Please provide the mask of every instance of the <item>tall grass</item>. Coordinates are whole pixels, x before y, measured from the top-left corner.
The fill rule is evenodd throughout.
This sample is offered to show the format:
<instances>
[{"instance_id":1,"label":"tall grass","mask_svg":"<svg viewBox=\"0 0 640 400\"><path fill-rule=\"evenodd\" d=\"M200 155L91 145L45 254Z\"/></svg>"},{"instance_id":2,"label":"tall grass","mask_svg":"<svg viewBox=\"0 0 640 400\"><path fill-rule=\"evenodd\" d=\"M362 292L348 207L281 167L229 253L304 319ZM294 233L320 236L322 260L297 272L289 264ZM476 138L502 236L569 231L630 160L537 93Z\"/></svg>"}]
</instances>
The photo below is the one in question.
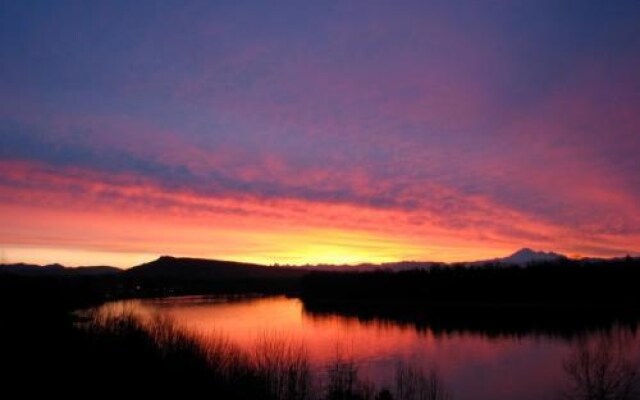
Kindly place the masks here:
<instances>
[{"instance_id":1,"label":"tall grass","mask_svg":"<svg viewBox=\"0 0 640 400\"><path fill-rule=\"evenodd\" d=\"M262 378L267 391L273 398L285 400L306 400L311 398L312 392L311 370L306 349L302 344L298 344L291 340L273 335L265 334L258 339L252 353L252 365L258 376Z\"/></svg>"},{"instance_id":2,"label":"tall grass","mask_svg":"<svg viewBox=\"0 0 640 400\"><path fill-rule=\"evenodd\" d=\"M79 329L85 341L89 343L87 349L102 367L98 369L100 375L118 378L114 384L125 386L139 392L159 394L178 393L190 397L190 394L202 392L215 394L214 398L235 399L247 399L251 398L278 399L268 393L264 378L259 374L248 355L222 336L204 338L183 329L166 317L143 318L127 310L119 313L110 313L100 312L93 314L88 323L84 323Z\"/></svg>"},{"instance_id":3,"label":"tall grass","mask_svg":"<svg viewBox=\"0 0 640 400\"><path fill-rule=\"evenodd\" d=\"M425 371L420 368L408 365L398 364L396 371L396 400L451 400L451 395L447 388L443 385L442 380L435 369Z\"/></svg>"},{"instance_id":4,"label":"tall grass","mask_svg":"<svg viewBox=\"0 0 640 400\"><path fill-rule=\"evenodd\" d=\"M361 379L358 374L358 369L353 359L343 357L339 352L335 359L328 368L323 400L447 400L451 400L452 396L443 383L436 370L432 369L426 370L409 364L399 363L395 371L395 386L393 391L387 388L376 389L372 382Z\"/></svg>"},{"instance_id":5,"label":"tall grass","mask_svg":"<svg viewBox=\"0 0 640 400\"><path fill-rule=\"evenodd\" d=\"M258 339L250 351L241 349L222 336L204 337L183 329L173 321L165 317L141 317L133 312L124 310L118 313L97 312L79 328L83 338L90 344L87 348L91 358L98 360L107 368L100 371L109 375L107 369L118 370L124 379L116 383L161 394L175 392L189 398L189 393L210 393L212 398L230 399L309 400L450 400L449 396L437 374L401 364L396 371L396 386L394 391L384 388L378 389L370 382L360 377L358 367L352 359L337 355L327 368L325 376L313 375L305 345L285 337L265 334Z\"/></svg>"},{"instance_id":6,"label":"tall grass","mask_svg":"<svg viewBox=\"0 0 640 400\"><path fill-rule=\"evenodd\" d=\"M358 369L353 359L345 357L339 352L337 352L334 360L328 367L326 381L324 387L324 399L329 400L371 399L374 390L371 384L361 379L358 375Z\"/></svg>"}]
</instances>

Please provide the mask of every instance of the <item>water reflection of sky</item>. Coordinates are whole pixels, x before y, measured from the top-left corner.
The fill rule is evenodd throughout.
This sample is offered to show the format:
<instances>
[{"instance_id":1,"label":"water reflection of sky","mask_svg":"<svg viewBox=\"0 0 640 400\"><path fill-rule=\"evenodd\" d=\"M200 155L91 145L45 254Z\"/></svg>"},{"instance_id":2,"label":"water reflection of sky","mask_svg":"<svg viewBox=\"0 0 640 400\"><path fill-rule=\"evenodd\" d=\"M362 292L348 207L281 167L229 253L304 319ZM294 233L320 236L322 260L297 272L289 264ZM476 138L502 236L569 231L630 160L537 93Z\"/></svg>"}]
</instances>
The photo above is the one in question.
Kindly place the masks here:
<instances>
[{"instance_id":1,"label":"water reflection of sky","mask_svg":"<svg viewBox=\"0 0 640 400\"><path fill-rule=\"evenodd\" d=\"M540 335L490 337L477 333L459 333L436 335L428 329L419 332L408 325L400 326L389 322L365 321L333 315L321 316L305 313L301 300L278 297L228 300L208 298L190 298L120 302L109 306L113 309L132 309L145 313L158 313L171 317L189 329L207 335L224 335L244 348L251 348L257 339L266 334L301 342L306 346L313 366L318 369L335 358L337 353L352 357L359 367L361 374L383 385L390 385L396 364L401 361L436 368L453 392L455 400L508 399L536 400L556 397L565 384L563 361L569 356L574 345L571 341ZM626 339L635 354L639 354L638 334L626 331Z\"/></svg>"}]
</instances>

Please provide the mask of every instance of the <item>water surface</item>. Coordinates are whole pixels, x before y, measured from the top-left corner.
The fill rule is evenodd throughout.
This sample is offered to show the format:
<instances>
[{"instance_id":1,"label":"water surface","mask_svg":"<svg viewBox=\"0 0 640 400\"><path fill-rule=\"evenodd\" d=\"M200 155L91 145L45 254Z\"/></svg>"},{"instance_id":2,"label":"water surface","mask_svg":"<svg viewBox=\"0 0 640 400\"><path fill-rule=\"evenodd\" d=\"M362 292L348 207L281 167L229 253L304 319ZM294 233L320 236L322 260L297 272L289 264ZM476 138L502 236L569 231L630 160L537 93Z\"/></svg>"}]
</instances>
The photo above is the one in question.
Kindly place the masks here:
<instances>
[{"instance_id":1,"label":"water surface","mask_svg":"<svg viewBox=\"0 0 640 400\"><path fill-rule=\"evenodd\" d=\"M302 342L307 348L313 368L320 373L339 353L353 358L362 376L371 379L379 386L391 386L395 369L399 361L437 369L456 400L510 399L533 400L559 398L561 393L570 389L573 383L564 367L581 344L598 341L602 338L614 338L617 344L624 347L623 353L635 361L640 353L640 337L635 328L627 325L613 325L608 329L601 329L568 336L550 335L533 330L527 334L509 335L486 334L481 331L454 331L443 333L441 327L437 331L423 325L419 329L409 324L371 318L365 320L336 313L317 313L308 311L301 300L283 297L249 298L239 299L196 297L185 297L149 300L132 300L108 304L109 309L132 309L144 313L155 313L171 317L187 329L207 335L224 335L243 348L250 350L258 338L267 334Z\"/></svg>"}]
</instances>

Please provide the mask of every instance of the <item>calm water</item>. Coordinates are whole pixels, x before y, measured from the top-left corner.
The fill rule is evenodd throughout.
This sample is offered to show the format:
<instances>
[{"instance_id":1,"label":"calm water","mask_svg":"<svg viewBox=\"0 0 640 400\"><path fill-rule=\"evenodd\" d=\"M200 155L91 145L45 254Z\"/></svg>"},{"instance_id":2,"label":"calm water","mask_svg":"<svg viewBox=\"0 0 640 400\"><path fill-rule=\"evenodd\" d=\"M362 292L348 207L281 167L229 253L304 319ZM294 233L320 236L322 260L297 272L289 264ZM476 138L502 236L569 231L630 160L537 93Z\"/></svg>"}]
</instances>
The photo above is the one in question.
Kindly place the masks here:
<instances>
[{"instance_id":1,"label":"calm water","mask_svg":"<svg viewBox=\"0 0 640 400\"><path fill-rule=\"evenodd\" d=\"M335 359L337 351L353 357L362 375L371 379L379 385L391 385L396 364L401 361L437 369L456 400L509 399L535 400L559 398L561 391L567 389L571 382L563 366L583 341L594 343L604 337L613 338L624 347L623 353L635 361L640 359L640 336L635 329L616 327L604 332L591 332L581 337L569 339L540 334L489 336L481 332L469 333L436 334L428 328L418 330L409 325L400 326L391 322L372 321L362 322L356 318L327 314L320 315L307 312L301 300L282 297L259 298L238 300L214 298L190 297L155 300L136 300L109 304L109 309L132 308L142 313L157 313L169 316L188 329L206 334L224 335L242 347L250 349L258 338L265 334L281 336L303 342L308 349L313 368L321 373L323 366Z\"/></svg>"}]
</instances>

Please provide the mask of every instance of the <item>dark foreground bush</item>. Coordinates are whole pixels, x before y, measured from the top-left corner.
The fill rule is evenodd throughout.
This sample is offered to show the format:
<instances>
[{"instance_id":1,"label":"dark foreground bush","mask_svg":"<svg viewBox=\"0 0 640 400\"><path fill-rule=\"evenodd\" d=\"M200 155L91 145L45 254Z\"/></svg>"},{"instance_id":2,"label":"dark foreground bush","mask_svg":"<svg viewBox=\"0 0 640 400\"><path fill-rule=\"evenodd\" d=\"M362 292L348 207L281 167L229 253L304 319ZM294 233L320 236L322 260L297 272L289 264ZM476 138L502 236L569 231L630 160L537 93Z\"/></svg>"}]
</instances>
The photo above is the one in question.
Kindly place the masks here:
<instances>
[{"instance_id":1,"label":"dark foreground bush","mask_svg":"<svg viewBox=\"0 0 640 400\"><path fill-rule=\"evenodd\" d=\"M436 381L438 390L443 389L437 376L414 369L408 370L399 367L396 372L398 385L394 390L377 388L371 383L360 378L356 364L351 360L338 357L323 371L312 372L306 349L303 345L282 337L265 335L258 340L250 351L241 349L222 336L200 336L181 328L169 319L157 317L142 317L131 312L108 313L97 312L86 315L80 321L69 318L67 314L49 311L41 314L22 314L5 318L0 343L3 390L24 397L60 396L69 399L94 397L135 398L190 398L272 400L419 400L445 400L437 390L434 398L427 389Z\"/></svg>"},{"instance_id":2,"label":"dark foreground bush","mask_svg":"<svg viewBox=\"0 0 640 400\"><path fill-rule=\"evenodd\" d=\"M129 379L127 383L140 390L141 386L162 394L173 393L185 395L197 393L209 393L214 398L237 399L312 400L373 400L377 399L428 400L443 400L451 398L435 372L401 365L396 369L396 390L376 389L372 383L360 378L356 364L351 360L337 355L322 377L313 375L306 349L303 345L289 339L272 335L264 335L257 340L252 351L243 351L221 336L211 336L201 337L180 328L167 318L153 318L143 319L127 312L116 315L96 312L79 330L91 344L94 354L107 361L106 365L122 365L135 379ZM134 370L145 372L135 374Z\"/></svg>"}]
</instances>

